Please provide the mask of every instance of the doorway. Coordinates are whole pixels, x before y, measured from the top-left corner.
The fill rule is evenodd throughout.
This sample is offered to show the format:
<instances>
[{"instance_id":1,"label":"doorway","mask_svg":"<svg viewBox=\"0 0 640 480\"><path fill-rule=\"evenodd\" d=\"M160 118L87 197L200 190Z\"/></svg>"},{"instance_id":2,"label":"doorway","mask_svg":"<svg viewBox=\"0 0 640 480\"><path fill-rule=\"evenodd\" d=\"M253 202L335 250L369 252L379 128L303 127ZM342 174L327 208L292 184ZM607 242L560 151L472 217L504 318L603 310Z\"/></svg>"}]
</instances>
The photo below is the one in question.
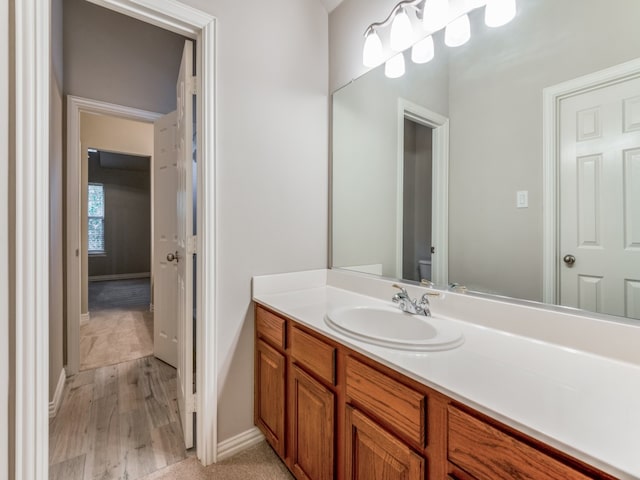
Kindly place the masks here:
<instances>
[{"instance_id":1,"label":"doorway","mask_svg":"<svg viewBox=\"0 0 640 480\"><path fill-rule=\"evenodd\" d=\"M640 319L640 240L637 227L640 223L640 126L640 61L636 60L545 89L545 159L544 168L545 188L544 301L605 314Z\"/></svg>"},{"instance_id":2,"label":"doorway","mask_svg":"<svg viewBox=\"0 0 640 480\"><path fill-rule=\"evenodd\" d=\"M48 1L38 0L30 4L16 4L16 17L21 18L21 28L16 29L15 46L22 54L15 68L17 77L30 80L16 83L15 100L23 108L15 109L16 125L21 125L16 134L17 190L24 201L16 220L18 238L36 239L27 243L16 258L15 269L23 277L16 287L16 357L24 358L29 367L21 371L15 390L15 404L22 406L15 422L15 471L26 478L47 479L48 449L47 388L49 364L46 337L41 334L47 331L47 277L48 259L47 225L42 219L43 212L48 211L49 200L42 193L48 183L49 111L50 66L48 54L52 40L50 34L51 14ZM215 251L214 218L215 208L214 113L215 17L181 3L141 4L131 0L110 1L95 0L95 3L198 40L199 90L198 128L205 134L198 141L199 204L198 219L201 234L198 239L198 290L210 292L207 296L197 295L198 342L208 348L198 348L198 384L201 388L198 398L198 457L204 465L214 462L217 454L217 410L216 353L215 317L213 313L215 268L214 263L209 261ZM78 115L79 111L67 110L67 116ZM34 92L43 101L33 101Z\"/></svg>"},{"instance_id":3,"label":"doorway","mask_svg":"<svg viewBox=\"0 0 640 480\"><path fill-rule=\"evenodd\" d=\"M86 254L82 259L86 264L87 275L82 284L83 302L87 306L88 318L80 322L80 367L81 371L145 357L153 354L153 314L151 310L151 214L152 210L150 156L88 148L86 157L87 183L83 182L82 190L87 192L83 196L82 233ZM142 135L140 139L149 145L153 146L153 138L145 139Z\"/></svg>"},{"instance_id":4,"label":"doorway","mask_svg":"<svg viewBox=\"0 0 640 480\"><path fill-rule=\"evenodd\" d=\"M433 148L432 143L433 129L405 117L404 122L403 210L403 269L402 278L415 281L427 280L431 282L432 210L432 178Z\"/></svg>"},{"instance_id":5,"label":"doorway","mask_svg":"<svg viewBox=\"0 0 640 480\"><path fill-rule=\"evenodd\" d=\"M448 218L449 120L441 115L400 97L398 101L397 120L397 174L396 277L418 281L423 279L438 285L446 285L448 281Z\"/></svg>"}]
</instances>

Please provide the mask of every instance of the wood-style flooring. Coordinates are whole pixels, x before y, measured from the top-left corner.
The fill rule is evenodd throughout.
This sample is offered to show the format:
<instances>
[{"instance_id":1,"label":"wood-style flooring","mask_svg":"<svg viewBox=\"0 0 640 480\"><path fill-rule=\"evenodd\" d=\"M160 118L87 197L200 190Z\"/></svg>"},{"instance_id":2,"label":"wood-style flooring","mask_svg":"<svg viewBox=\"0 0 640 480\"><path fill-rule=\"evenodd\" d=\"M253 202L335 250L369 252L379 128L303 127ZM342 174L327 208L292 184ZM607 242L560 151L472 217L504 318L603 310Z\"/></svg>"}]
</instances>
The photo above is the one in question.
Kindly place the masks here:
<instances>
[{"instance_id":1,"label":"wood-style flooring","mask_svg":"<svg viewBox=\"0 0 640 480\"><path fill-rule=\"evenodd\" d=\"M80 323L80 370L87 370L128 361L153 354L153 313L148 311L146 307L141 307L137 309L111 309L90 311L90 320Z\"/></svg>"},{"instance_id":2,"label":"wood-style flooring","mask_svg":"<svg viewBox=\"0 0 640 480\"><path fill-rule=\"evenodd\" d=\"M134 480L186 458L177 406L176 379L176 370L151 356L82 372L68 379L60 409L56 417L51 420L49 426L50 448L50 480L82 480L113 479Z\"/></svg>"}]
</instances>

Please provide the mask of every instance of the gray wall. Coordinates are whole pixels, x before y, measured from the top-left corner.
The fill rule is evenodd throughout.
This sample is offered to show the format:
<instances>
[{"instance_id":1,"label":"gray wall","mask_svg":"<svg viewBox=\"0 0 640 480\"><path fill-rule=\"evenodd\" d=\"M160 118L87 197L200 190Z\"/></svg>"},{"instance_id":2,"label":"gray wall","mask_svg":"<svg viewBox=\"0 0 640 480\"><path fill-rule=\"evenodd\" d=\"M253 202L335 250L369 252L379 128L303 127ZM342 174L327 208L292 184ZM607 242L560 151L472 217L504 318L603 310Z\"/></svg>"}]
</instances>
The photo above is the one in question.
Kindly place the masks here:
<instances>
[{"instance_id":1,"label":"gray wall","mask_svg":"<svg viewBox=\"0 0 640 480\"><path fill-rule=\"evenodd\" d=\"M88 278L95 276L150 272L151 250L151 212L149 158L146 171L126 170L101 167L98 153L89 156L88 182L93 183L100 183L104 185L105 199L105 254L89 255L88 262Z\"/></svg>"},{"instance_id":2,"label":"gray wall","mask_svg":"<svg viewBox=\"0 0 640 480\"><path fill-rule=\"evenodd\" d=\"M333 164L332 197L333 247L332 254L333 266L344 267L358 265L382 264L383 275L396 277L398 268L396 255L398 212L398 145L402 145L404 139L398 139L399 108L398 99L402 98L444 116L448 116L448 82L447 55L441 55L429 64L417 66L407 62L407 75L399 79L387 79L381 68L357 80L357 85L350 85L335 93L333 99Z\"/></svg>"},{"instance_id":3,"label":"gray wall","mask_svg":"<svg viewBox=\"0 0 640 480\"><path fill-rule=\"evenodd\" d=\"M85 0L64 0L64 93L161 113L168 113L176 108L176 81L184 43L184 37L92 4Z\"/></svg>"},{"instance_id":4,"label":"gray wall","mask_svg":"<svg viewBox=\"0 0 640 480\"><path fill-rule=\"evenodd\" d=\"M217 270L216 303L218 379L220 391L219 440L224 440L253 427L253 307L251 301L251 279L253 275L327 267L328 166L328 14L318 0L251 0L243 2L224 0L183 0L189 4L215 15L217 19L217 231Z\"/></svg>"}]
</instances>

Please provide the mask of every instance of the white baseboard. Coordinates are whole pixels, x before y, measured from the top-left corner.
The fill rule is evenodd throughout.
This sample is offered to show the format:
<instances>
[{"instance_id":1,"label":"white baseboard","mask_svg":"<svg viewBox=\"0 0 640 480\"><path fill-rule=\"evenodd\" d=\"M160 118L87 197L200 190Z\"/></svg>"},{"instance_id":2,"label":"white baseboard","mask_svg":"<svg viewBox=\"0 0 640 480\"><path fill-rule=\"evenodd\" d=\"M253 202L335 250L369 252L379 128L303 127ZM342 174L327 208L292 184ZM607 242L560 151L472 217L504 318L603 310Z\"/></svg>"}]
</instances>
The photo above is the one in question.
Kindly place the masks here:
<instances>
[{"instance_id":1,"label":"white baseboard","mask_svg":"<svg viewBox=\"0 0 640 480\"><path fill-rule=\"evenodd\" d=\"M80 322L81 324L89 321L90 319L90 312L86 312L88 313L82 313L80 317Z\"/></svg>"},{"instance_id":2,"label":"white baseboard","mask_svg":"<svg viewBox=\"0 0 640 480\"><path fill-rule=\"evenodd\" d=\"M143 278L150 278L151 276L150 272L142 272L140 273L113 274L107 275L101 275L89 276L88 279L90 282L97 281L123 280Z\"/></svg>"},{"instance_id":3,"label":"white baseboard","mask_svg":"<svg viewBox=\"0 0 640 480\"><path fill-rule=\"evenodd\" d=\"M149 307L149 311L152 312L154 312L154 304L152 303L150 303Z\"/></svg>"},{"instance_id":4,"label":"white baseboard","mask_svg":"<svg viewBox=\"0 0 640 480\"><path fill-rule=\"evenodd\" d=\"M265 437L256 426L231 438L218 443L217 448L217 460L220 461L229 458L242 451L263 441Z\"/></svg>"},{"instance_id":5,"label":"white baseboard","mask_svg":"<svg viewBox=\"0 0 640 480\"><path fill-rule=\"evenodd\" d=\"M55 417L57 413L61 403L65 384L66 380L66 373L64 368L62 368L54 394L53 400L49 404L49 418Z\"/></svg>"}]
</instances>

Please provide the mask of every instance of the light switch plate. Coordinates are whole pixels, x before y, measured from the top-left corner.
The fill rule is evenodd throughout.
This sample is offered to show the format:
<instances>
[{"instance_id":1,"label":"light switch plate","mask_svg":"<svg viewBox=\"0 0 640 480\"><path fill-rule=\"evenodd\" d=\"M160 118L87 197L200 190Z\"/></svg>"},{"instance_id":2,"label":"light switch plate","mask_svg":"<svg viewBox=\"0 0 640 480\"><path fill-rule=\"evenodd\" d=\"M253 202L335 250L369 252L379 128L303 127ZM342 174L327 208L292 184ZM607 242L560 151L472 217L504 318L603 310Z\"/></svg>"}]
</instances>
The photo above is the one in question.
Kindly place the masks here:
<instances>
[{"instance_id":1,"label":"light switch plate","mask_svg":"<svg viewBox=\"0 0 640 480\"><path fill-rule=\"evenodd\" d=\"M528 191L517 191L517 199L516 204L517 208L528 208Z\"/></svg>"}]
</instances>

